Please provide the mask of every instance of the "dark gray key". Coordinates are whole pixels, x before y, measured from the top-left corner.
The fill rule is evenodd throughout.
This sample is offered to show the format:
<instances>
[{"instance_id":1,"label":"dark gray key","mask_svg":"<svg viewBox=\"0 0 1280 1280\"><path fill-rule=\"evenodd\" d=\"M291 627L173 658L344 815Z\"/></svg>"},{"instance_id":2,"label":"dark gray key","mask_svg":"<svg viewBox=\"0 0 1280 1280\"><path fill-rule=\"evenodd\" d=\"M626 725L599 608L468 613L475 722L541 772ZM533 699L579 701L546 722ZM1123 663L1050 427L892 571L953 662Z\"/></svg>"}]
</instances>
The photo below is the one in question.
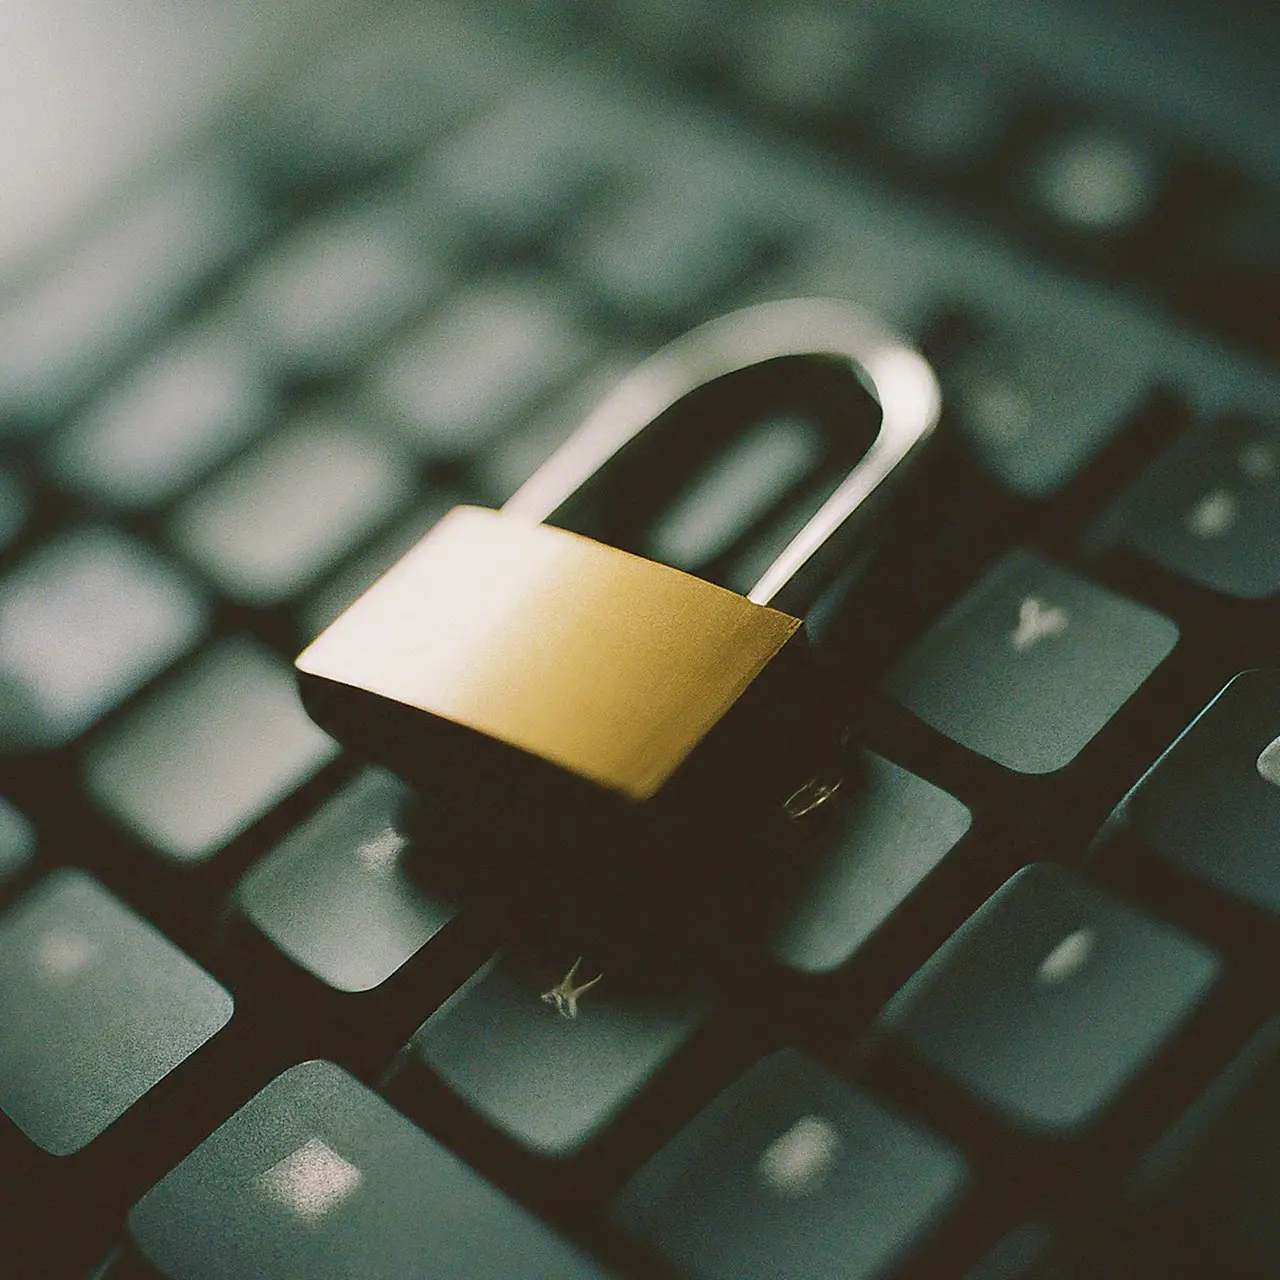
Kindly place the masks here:
<instances>
[{"instance_id":1,"label":"dark gray key","mask_svg":"<svg viewBox=\"0 0 1280 1280\"><path fill-rule=\"evenodd\" d=\"M94 745L84 761L87 787L101 806L159 854L178 863L199 863L211 857L337 754L337 746L306 717L287 667L261 646L242 637L232 637L209 650L175 682L166 686Z\"/></svg>"},{"instance_id":2,"label":"dark gray key","mask_svg":"<svg viewBox=\"0 0 1280 1280\"><path fill-rule=\"evenodd\" d=\"M405 787L397 779L379 770L369 770L293 832L245 875L235 895L235 907L273 944L312 977L337 992L364 993L382 984L406 963L454 916L450 908L429 898L406 873L404 862L410 846L396 818Z\"/></svg>"},{"instance_id":3,"label":"dark gray key","mask_svg":"<svg viewBox=\"0 0 1280 1280\"><path fill-rule=\"evenodd\" d=\"M413 1280L505 1280L525 1276L548 1280L586 1280L604 1273L366 1088L332 1064L314 1060L286 1071L228 1120L139 1201L127 1217L132 1245L168 1280Z\"/></svg>"},{"instance_id":4,"label":"dark gray key","mask_svg":"<svg viewBox=\"0 0 1280 1280\"><path fill-rule=\"evenodd\" d=\"M442 1079L488 1121L534 1153L548 1157L568 1157L599 1133L689 1040L708 1013L708 1002L692 995L643 997L630 992L619 995L612 974L594 969L588 958L567 957L560 966L539 968L494 959L426 1021L415 1038L395 1091L411 1108L415 1095L415 1075L424 1069Z\"/></svg>"},{"instance_id":5,"label":"dark gray key","mask_svg":"<svg viewBox=\"0 0 1280 1280\"><path fill-rule=\"evenodd\" d=\"M84 873L67 869L51 874L0 917L0 1109L32 1142L50 1155L67 1156L89 1144L231 1020L232 997L197 965Z\"/></svg>"},{"instance_id":6,"label":"dark gray key","mask_svg":"<svg viewBox=\"0 0 1280 1280\"><path fill-rule=\"evenodd\" d=\"M925 1060L1022 1125L1061 1133L1087 1126L1141 1072L1204 999L1219 973L1219 961L1203 945L1114 899L1062 868L1044 864L1026 868L1013 877L940 948L886 1009L881 1022Z\"/></svg>"},{"instance_id":7,"label":"dark gray key","mask_svg":"<svg viewBox=\"0 0 1280 1280\"><path fill-rule=\"evenodd\" d=\"M1155 463L1101 520L1089 539L1093 546L1121 545L1138 550L1177 574L1226 595L1253 600L1276 596L1280 587L1280 425L1243 417L1206 421Z\"/></svg>"},{"instance_id":8,"label":"dark gray key","mask_svg":"<svg viewBox=\"0 0 1280 1280\"><path fill-rule=\"evenodd\" d=\"M208 605L192 583L145 546L112 528L68 529L33 552L0 582L0 746L12 750L42 749L62 745L86 730L109 710L197 644L206 626Z\"/></svg>"},{"instance_id":9,"label":"dark gray key","mask_svg":"<svg viewBox=\"0 0 1280 1280\"><path fill-rule=\"evenodd\" d=\"M1237 676L1186 729L1121 805L1111 830L1123 827L1134 833L1145 848L1227 893L1280 916L1280 688L1280 671L1254 671Z\"/></svg>"},{"instance_id":10,"label":"dark gray key","mask_svg":"<svg viewBox=\"0 0 1280 1280\"><path fill-rule=\"evenodd\" d=\"M627 1184L614 1213L620 1223L681 1270L701 1280L775 1280L782 1276L819 1280L864 1280L885 1275L939 1224L966 1181L962 1159L943 1143L879 1107L863 1094L789 1049L761 1061L706 1109Z\"/></svg>"},{"instance_id":11,"label":"dark gray key","mask_svg":"<svg viewBox=\"0 0 1280 1280\"><path fill-rule=\"evenodd\" d=\"M972 816L966 807L944 791L879 757L867 754L860 788L848 804L841 828L789 920L773 943L773 954L783 963L804 974L825 974L844 964L956 845L969 828Z\"/></svg>"},{"instance_id":12,"label":"dark gray key","mask_svg":"<svg viewBox=\"0 0 1280 1280\"><path fill-rule=\"evenodd\" d=\"M889 677L888 691L908 709L953 740L1020 773L1047 774L1070 763L1173 649L1179 630L1170 619L1053 565L1026 551L1015 551L998 564L916 644Z\"/></svg>"}]
</instances>

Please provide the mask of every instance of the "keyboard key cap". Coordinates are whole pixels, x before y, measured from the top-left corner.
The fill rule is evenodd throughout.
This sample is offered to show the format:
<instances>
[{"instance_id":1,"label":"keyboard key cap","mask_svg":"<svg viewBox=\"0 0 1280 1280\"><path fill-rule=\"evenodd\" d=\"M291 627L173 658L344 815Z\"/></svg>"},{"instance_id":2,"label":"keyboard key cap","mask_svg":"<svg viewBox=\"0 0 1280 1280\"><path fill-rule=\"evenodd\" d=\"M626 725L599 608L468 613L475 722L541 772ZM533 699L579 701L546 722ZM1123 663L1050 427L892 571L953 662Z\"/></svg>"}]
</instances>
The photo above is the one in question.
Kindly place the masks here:
<instances>
[{"instance_id":1,"label":"keyboard key cap","mask_svg":"<svg viewBox=\"0 0 1280 1280\"><path fill-rule=\"evenodd\" d=\"M1143 403L1153 384L1150 362L1113 340L1086 308L1055 308L1050 318L1041 303L1015 313L1012 306L998 317L974 314L952 334L931 345L930 358L935 362L945 397L978 458L1002 485L1023 498L1048 499L1081 473Z\"/></svg>"},{"instance_id":2,"label":"keyboard key cap","mask_svg":"<svg viewBox=\"0 0 1280 1280\"><path fill-rule=\"evenodd\" d=\"M362 994L386 982L435 936L453 916L452 909L427 897L405 870L410 844L397 819L406 787L378 769L364 773L293 832L244 876L235 896L235 906L253 926L314 979L337 992Z\"/></svg>"},{"instance_id":3,"label":"keyboard key cap","mask_svg":"<svg viewBox=\"0 0 1280 1280\"><path fill-rule=\"evenodd\" d=\"M406 216L394 208L368 203L315 217L272 245L263 259L250 267L232 307L237 319L249 326L275 369L302 377L343 373L398 322L428 305L441 290L444 272L413 239Z\"/></svg>"},{"instance_id":4,"label":"keyboard key cap","mask_svg":"<svg viewBox=\"0 0 1280 1280\"><path fill-rule=\"evenodd\" d=\"M1020 871L956 932L885 1009L881 1024L915 1053L1018 1124L1051 1134L1087 1127L1141 1073L1204 1000L1221 969L1214 955L1200 944L1098 890L1064 869L1041 863Z\"/></svg>"},{"instance_id":5,"label":"keyboard key cap","mask_svg":"<svg viewBox=\"0 0 1280 1280\"><path fill-rule=\"evenodd\" d=\"M1176 574L1228 596L1257 601L1280 593L1280 458L1280 425L1243 417L1209 421L1185 437L1151 467L1101 520L1088 539L1092 547L1123 545L1143 553Z\"/></svg>"},{"instance_id":6,"label":"keyboard key cap","mask_svg":"<svg viewBox=\"0 0 1280 1280\"><path fill-rule=\"evenodd\" d=\"M585 1280L605 1274L357 1081L330 1063L314 1060L286 1071L226 1122L140 1200L127 1217L131 1244L167 1280L276 1280L304 1276L311 1280L400 1280L408 1276L448 1276L452 1280L507 1280L518 1275L550 1280Z\"/></svg>"},{"instance_id":7,"label":"keyboard key cap","mask_svg":"<svg viewBox=\"0 0 1280 1280\"><path fill-rule=\"evenodd\" d=\"M1280 864L1275 853L1280 844L1280 672L1250 671L1234 678L1165 752L1118 809L1101 838L1102 857L1107 857L1108 844L1124 833L1136 837L1143 849L1175 865L1198 880L1280 918Z\"/></svg>"},{"instance_id":8,"label":"keyboard key cap","mask_svg":"<svg viewBox=\"0 0 1280 1280\"><path fill-rule=\"evenodd\" d=\"M207 277L256 234L262 217L241 176L224 163L204 159L176 170L73 252L61 267L40 277L31 290L12 297L0 308L0 431L14 423L44 424L70 406L108 365L155 327Z\"/></svg>"},{"instance_id":9,"label":"keyboard key cap","mask_svg":"<svg viewBox=\"0 0 1280 1280\"><path fill-rule=\"evenodd\" d=\"M65 868L50 875L0 917L0 1108L37 1147L54 1156L67 1156L87 1146L176 1067L209 1040L230 1020L234 1002L224 988L86 874Z\"/></svg>"},{"instance_id":10,"label":"keyboard key cap","mask_svg":"<svg viewBox=\"0 0 1280 1280\"><path fill-rule=\"evenodd\" d=\"M140 365L54 439L49 454L49 469L60 482L118 507L129 509L151 507L173 496L251 435L266 428L274 418L276 404L258 353L244 335L215 324L190 333Z\"/></svg>"},{"instance_id":11,"label":"keyboard key cap","mask_svg":"<svg viewBox=\"0 0 1280 1280\"><path fill-rule=\"evenodd\" d=\"M207 606L191 583L147 548L120 533L103 527L69 531L38 549L0 583L0 748L23 750L50 748L70 740L196 644L206 626Z\"/></svg>"},{"instance_id":12,"label":"keyboard key cap","mask_svg":"<svg viewBox=\"0 0 1280 1280\"><path fill-rule=\"evenodd\" d=\"M211 857L337 754L337 745L310 721L298 700L291 673L285 665L254 642L237 638L218 643L175 681L162 688L89 750L84 774L89 791L103 808L163 857L178 863L199 863Z\"/></svg>"},{"instance_id":13,"label":"keyboard key cap","mask_svg":"<svg viewBox=\"0 0 1280 1280\"><path fill-rule=\"evenodd\" d=\"M591 340L564 309L552 283L513 279L472 284L451 299L440 314L391 353L374 372L373 395L403 427L406 435L427 458L454 457L474 452L511 426L517 417L567 379L590 353Z\"/></svg>"},{"instance_id":14,"label":"keyboard key cap","mask_svg":"<svg viewBox=\"0 0 1280 1280\"><path fill-rule=\"evenodd\" d=\"M827 974L847 962L966 834L972 822L968 808L945 792L878 756L864 756L864 772L826 853L772 947L775 957L793 970L808 975Z\"/></svg>"},{"instance_id":15,"label":"keyboard key cap","mask_svg":"<svg viewBox=\"0 0 1280 1280\"><path fill-rule=\"evenodd\" d=\"M742 280L764 245L763 229L752 220L750 198L732 169L727 166L653 175L638 193L584 229L581 237L568 246L569 261L601 298L630 323L676 320Z\"/></svg>"},{"instance_id":16,"label":"keyboard key cap","mask_svg":"<svg viewBox=\"0 0 1280 1280\"><path fill-rule=\"evenodd\" d=\"M1069 764L1174 648L1179 630L1171 620L1023 551L1015 551L998 564L914 646L888 679L888 692L913 713L960 744L1019 773L1048 774Z\"/></svg>"},{"instance_id":17,"label":"keyboard key cap","mask_svg":"<svg viewBox=\"0 0 1280 1280\"><path fill-rule=\"evenodd\" d=\"M1114 234L1132 229L1149 213L1159 194L1161 182L1155 157L1139 142L1114 131L1098 128L1087 128L1052 139L1042 154L1033 161L1030 173L1033 195L1043 211L1070 230L1095 234Z\"/></svg>"},{"instance_id":18,"label":"keyboard key cap","mask_svg":"<svg viewBox=\"0 0 1280 1280\"><path fill-rule=\"evenodd\" d=\"M638 148L634 130L626 127L631 118L617 98L591 93L581 77L558 77L531 85L429 156L411 182L429 204L440 199L478 228L485 237L518 245L544 240L595 191L621 180Z\"/></svg>"},{"instance_id":19,"label":"keyboard key cap","mask_svg":"<svg viewBox=\"0 0 1280 1280\"><path fill-rule=\"evenodd\" d=\"M175 544L211 576L223 591L238 602L263 607L280 604L297 595L386 520L411 496L416 478L409 457L394 441L332 413L315 413L292 424L191 497L174 515L172 527Z\"/></svg>"},{"instance_id":20,"label":"keyboard key cap","mask_svg":"<svg viewBox=\"0 0 1280 1280\"><path fill-rule=\"evenodd\" d=\"M423 1101L423 1074L442 1080L492 1125L535 1154L550 1158L570 1157L604 1129L690 1039L709 1011L708 1001L690 994L647 994L619 989L614 974L594 970L589 958L568 956L557 965L522 964L509 958L493 960L429 1018L413 1040L391 1094L412 1113Z\"/></svg>"},{"instance_id":21,"label":"keyboard key cap","mask_svg":"<svg viewBox=\"0 0 1280 1280\"><path fill-rule=\"evenodd\" d=\"M780 1276L864 1280L884 1276L936 1227L957 1198L965 1180L963 1161L941 1142L886 1111L853 1088L789 1049L760 1062L706 1109L631 1181L614 1211L619 1222L685 1273L702 1280L770 1280Z\"/></svg>"},{"instance_id":22,"label":"keyboard key cap","mask_svg":"<svg viewBox=\"0 0 1280 1280\"><path fill-rule=\"evenodd\" d=\"M8 801L0 796L0 891L30 865L36 851L36 835L30 823L20 811Z\"/></svg>"}]
</instances>

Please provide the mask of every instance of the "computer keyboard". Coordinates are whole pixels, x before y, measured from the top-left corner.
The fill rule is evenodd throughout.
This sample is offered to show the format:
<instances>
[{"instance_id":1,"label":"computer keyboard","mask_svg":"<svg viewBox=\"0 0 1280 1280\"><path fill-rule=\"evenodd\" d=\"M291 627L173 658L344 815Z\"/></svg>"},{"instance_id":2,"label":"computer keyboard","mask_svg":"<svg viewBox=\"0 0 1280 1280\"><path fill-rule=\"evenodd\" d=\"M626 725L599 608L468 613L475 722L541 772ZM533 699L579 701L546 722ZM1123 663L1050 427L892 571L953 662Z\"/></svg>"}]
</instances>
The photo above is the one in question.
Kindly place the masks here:
<instances>
[{"instance_id":1,"label":"computer keyboard","mask_svg":"<svg viewBox=\"0 0 1280 1280\"><path fill-rule=\"evenodd\" d=\"M485 6L363 6L295 50L103 199L79 233L12 276L0 302L0 1277L104 1280L393 1276L1035 1280L1274 1275L1280 1266L1276 997L1280 815L1280 194L1251 116L1245 141L1078 77L1041 75L991 15L939 16L938 6L631 4ZM785 883L744 924L752 946L686 965L669 954L598 963L572 946L508 936L500 917L460 893L450 835L401 781L341 750L301 709L291 659L456 502L504 503L637 360L697 322L752 301L805 294L849 298L917 343L939 372L945 411L935 450L853 597L827 596L809 619L851 734L851 774ZM832 482L831 451L805 415L770 414L669 484L631 548L744 591ZM720 909L745 914L746 886L725 881Z\"/></svg>"}]
</instances>

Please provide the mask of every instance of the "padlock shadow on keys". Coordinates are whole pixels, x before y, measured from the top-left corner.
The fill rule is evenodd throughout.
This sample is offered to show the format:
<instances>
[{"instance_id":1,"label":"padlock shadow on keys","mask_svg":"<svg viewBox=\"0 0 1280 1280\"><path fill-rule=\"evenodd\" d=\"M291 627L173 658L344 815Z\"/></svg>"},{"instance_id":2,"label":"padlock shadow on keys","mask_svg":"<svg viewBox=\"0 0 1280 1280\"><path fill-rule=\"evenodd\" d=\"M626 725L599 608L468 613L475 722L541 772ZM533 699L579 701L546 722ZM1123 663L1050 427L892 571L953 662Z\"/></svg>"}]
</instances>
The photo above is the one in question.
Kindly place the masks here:
<instances>
[{"instance_id":1,"label":"padlock shadow on keys","mask_svg":"<svg viewBox=\"0 0 1280 1280\"><path fill-rule=\"evenodd\" d=\"M561 943L655 973L758 944L779 904L791 898L824 815L846 774L844 709L813 653L801 615L818 594L871 547L883 516L922 454L940 413L938 386L924 359L857 309L838 301L804 299L758 305L700 326L639 366L501 510L456 507L301 654L296 663L303 700L313 718L354 753L397 772L416 792L405 819L421 852L419 871L431 886L497 915L509 934L552 949ZM662 543L655 521L753 423L816 423L825 442L814 465L728 546L705 551L695 574L638 554ZM733 581L765 557L769 563L745 595L710 580ZM818 508L801 509L818 485Z\"/></svg>"}]
</instances>

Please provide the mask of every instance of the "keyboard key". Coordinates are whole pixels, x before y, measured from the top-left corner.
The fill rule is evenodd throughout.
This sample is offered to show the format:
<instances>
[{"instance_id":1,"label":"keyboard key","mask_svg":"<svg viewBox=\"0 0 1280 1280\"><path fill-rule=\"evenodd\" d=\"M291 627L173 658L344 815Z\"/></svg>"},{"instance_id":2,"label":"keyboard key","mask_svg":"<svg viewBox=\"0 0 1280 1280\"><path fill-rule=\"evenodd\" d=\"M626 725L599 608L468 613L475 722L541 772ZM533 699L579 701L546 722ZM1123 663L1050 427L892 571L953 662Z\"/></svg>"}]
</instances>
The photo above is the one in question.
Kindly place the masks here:
<instances>
[{"instance_id":1,"label":"keyboard key","mask_svg":"<svg viewBox=\"0 0 1280 1280\"><path fill-rule=\"evenodd\" d=\"M1172 572L1208 588L1237 598L1260 600L1280 593L1280 458L1280 425L1239 416L1205 422L1154 464L1101 520L1088 539L1092 547L1123 545L1144 553Z\"/></svg>"},{"instance_id":2,"label":"keyboard key","mask_svg":"<svg viewBox=\"0 0 1280 1280\"><path fill-rule=\"evenodd\" d=\"M743 280L764 244L763 229L752 220L750 198L731 167L711 168L656 174L630 198L583 230L582 236L568 247L569 261L601 298L629 322L672 321Z\"/></svg>"},{"instance_id":3,"label":"keyboard key","mask_svg":"<svg viewBox=\"0 0 1280 1280\"><path fill-rule=\"evenodd\" d=\"M413 7L387 10L343 29L347 38L333 42L326 54L288 76L260 113L262 162L268 179L331 188L409 155L438 136L446 126L492 100L495 94L520 83L534 64L529 46L493 38L473 13L465 19L443 7Z\"/></svg>"},{"instance_id":4,"label":"keyboard key","mask_svg":"<svg viewBox=\"0 0 1280 1280\"><path fill-rule=\"evenodd\" d=\"M44 424L70 406L105 368L145 334L157 327L198 285L256 233L262 218L241 177L225 164L203 160L175 170L72 253L66 261L0 307L0 433L12 423Z\"/></svg>"},{"instance_id":5,"label":"keyboard key","mask_svg":"<svg viewBox=\"0 0 1280 1280\"><path fill-rule=\"evenodd\" d=\"M1081 472L1139 408L1153 385L1148 361L1114 340L1085 308L1055 308L1049 316L1041 303L997 317L975 314L930 348L946 398L979 460L1009 490L1028 499L1050 498Z\"/></svg>"},{"instance_id":6,"label":"keyboard key","mask_svg":"<svg viewBox=\"0 0 1280 1280\"><path fill-rule=\"evenodd\" d=\"M881 1024L914 1052L1018 1124L1045 1132L1068 1132L1089 1125L1136 1078L1205 999L1221 969L1214 955L1200 944L1098 890L1064 869L1043 864L1025 868L1010 880L944 944L886 1008Z\"/></svg>"},{"instance_id":7,"label":"keyboard key","mask_svg":"<svg viewBox=\"0 0 1280 1280\"><path fill-rule=\"evenodd\" d=\"M613 96L593 94L581 78L556 77L530 86L431 154L411 181L429 204L440 199L478 228L487 238L519 245L543 240L596 190L618 182L626 172L638 146L634 131L626 127L631 115Z\"/></svg>"},{"instance_id":8,"label":"keyboard key","mask_svg":"<svg viewBox=\"0 0 1280 1280\"><path fill-rule=\"evenodd\" d=\"M1032 191L1042 210L1071 230L1097 234L1113 234L1134 228L1149 211L1158 197L1161 183L1155 157L1136 140L1101 128L1087 128L1055 138L1031 164Z\"/></svg>"},{"instance_id":9,"label":"keyboard key","mask_svg":"<svg viewBox=\"0 0 1280 1280\"><path fill-rule=\"evenodd\" d=\"M209 575L227 595L239 602L261 607L279 604L297 595L386 520L410 497L417 479L409 458L394 441L330 412L318 412L294 422L186 501L173 518L174 543Z\"/></svg>"},{"instance_id":10,"label":"keyboard key","mask_svg":"<svg viewBox=\"0 0 1280 1280\"><path fill-rule=\"evenodd\" d=\"M591 340L567 313L552 283L514 279L473 284L454 296L436 318L410 337L387 357L374 372L373 395L400 422L407 436L426 457L452 457L474 452L511 426L517 417L567 379L590 353Z\"/></svg>"},{"instance_id":11,"label":"keyboard key","mask_svg":"<svg viewBox=\"0 0 1280 1280\"><path fill-rule=\"evenodd\" d=\"M235 894L235 907L248 921L308 975L338 993L367 993L387 981L439 932L453 916L452 909L427 897L407 872L405 862L411 843L399 826L398 813L406 789L396 778L375 769L364 773L293 832L244 876Z\"/></svg>"},{"instance_id":12,"label":"keyboard key","mask_svg":"<svg viewBox=\"0 0 1280 1280\"><path fill-rule=\"evenodd\" d=\"M256 432L264 430L275 418L275 399L258 354L246 336L214 324L187 335L143 363L70 424L51 444L48 466L60 482L118 507L132 509L153 506L173 496Z\"/></svg>"},{"instance_id":13,"label":"keyboard key","mask_svg":"<svg viewBox=\"0 0 1280 1280\"><path fill-rule=\"evenodd\" d=\"M1280 672L1250 671L1234 678L1168 749L1122 803L1101 840L1104 858L1108 842L1123 831L1137 837L1143 849L1169 861L1198 880L1280 918L1280 866L1275 853L1280 844Z\"/></svg>"},{"instance_id":14,"label":"keyboard key","mask_svg":"<svg viewBox=\"0 0 1280 1280\"><path fill-rule=\"evenodd\" d=\"M337 745L312 723L300 705L289 668L254 642L237 638L218 643L177 679L155 693L87 753L85 771L87 787L100 805L160 855L177 863L204 862L337 754Z\"/></svg>"},{"instance_id":15,"label":"keyboard key","mask_svg":"<svg viewBox=\"0 0 1280 1280\"><path fill-rule=\"evenodd\" d=\"M395 209L371 203L317 216L272 245L264 257L251 266L232 306L238 320L248 325L276 369L293 375L318 376L343 372L398 322L428 305L441 290L444 271L413 239L406 217Z\"/></svg>"},{"instance_id":16,"label":"keyboard key","mask_svg":"<svg viewBox=\"0 0 1280 1280\"><path fill-rule=\"evenodd\" d=\"M36 835L30 823L20 811L8 801L0 796L0 889L13 880L29 865L36 851Z\"/></svg>"},{"instance_id":17,"label":"keyboard key","mask_svg":"<svg viewBox=\"0 0 1280 1280\"><path fill-rule=\"evenodd\" d=\"M50 748L69 741L196 644L206 626L207 606L190 582L147 548L113 529L88 528L70 531L39 548L0 583L0 747L21 750Z\"/></svg>"},{"instance_id":18,"label":"keyboard key","mask_svg":"<svg viewBox=\"0 0 1280 1280\"><path fill-rule=\"evenodd\" d=\"M803 3L755 9L746 21L730 22L727 29L738 87L751 99L794 120L797 115L833 120L866 101L883 49L883 34L866 13L822 0L807 0Z\"/></svg>"},{"instance_id":19,"label":"keyboard key","mask_svg":"<svg viewBox=\"0 0 1280 1280\"><path fill-rule=\"evenodd\" d=\"M887 685L892 696L928 724L964 746L1019 773L1048 774L1069 764L1174 648L1179 630L1171 620L1023 551L1015 551L995 567L915 645L891 675Z\"/></svg>"},{"instance_id":20,"label":"keyboard key","mask_svg":"<svg viewBox=\"0 0 1280 1280\"><path fill-rule=\"evenodd\" d=\"M856 787L828 849L808 881L799 901L773 943L773 953L780 962L805 975L826 974L845 964L935 868L968 831L972 820L968 809L947 793L878 756L866 755L861 778L848 780Z\"/></svg>"},{"instance_id":21,"label":"keyboard key","mask_svg":"<svg viewBox=\"0 0 1280 1280\"><path fill-rule=\"evenodd\" d=\"M230 1021L233 1005L230 995L197 965L84 873L66 868L50 875L0 917L0 1109L34 1144L52 1156L67 1156L84 1148Z\"/></svg>"},{"instance_id":22,"label":"keyboard key","mask_svg":"<svg viewBox=\"0 0 1280 1280\"><path fill-rule=\"evenodd\" d=\"M567 956L557 965L524 965L509 958L493 960L429 1018L413 1040L391 1094L411 1113L422 1103L424 1080L440 1079L495 1127L540 1157L570 1157L603 1130L690 1039L709 1011L706 1000L689 994L646 994L619 988L614 974L594 970L588 957Z\"/></svg>"},{"instance_id":23,"label":"keyboard key","mask_svg":"<svg viewBox=\"0 0 1280 1280\"><path fill-rule=\"evenodd\" d=\"M617 1205L616 1218L685 1274L704 1280L775 1280L778 1276L863 1280L884 1276L936 1227L960 1193L965 1177L962 1160L941 1142L882 1109L852 1087L788 1049L761 1061L707 1108L631 1181Z\"/></svg>"},{"instance_id":24,"label":"keyboard key","mask_svg":"<svg viewBox=\"0 0 1280 1280\"><path fill-rule=\"evenodd\" d=\"M286 1071L220 1127L137 1203L127 1218L131 1245L167 1280L277 1280L305 1276L309 1280L400 1280L408 1276L440 1275L455 1280L506 1280L519 1275L548 1280L585 1280L605 1274L349 1075L328 1062L312 1061Z\"/></svg>"}]
</instances>

